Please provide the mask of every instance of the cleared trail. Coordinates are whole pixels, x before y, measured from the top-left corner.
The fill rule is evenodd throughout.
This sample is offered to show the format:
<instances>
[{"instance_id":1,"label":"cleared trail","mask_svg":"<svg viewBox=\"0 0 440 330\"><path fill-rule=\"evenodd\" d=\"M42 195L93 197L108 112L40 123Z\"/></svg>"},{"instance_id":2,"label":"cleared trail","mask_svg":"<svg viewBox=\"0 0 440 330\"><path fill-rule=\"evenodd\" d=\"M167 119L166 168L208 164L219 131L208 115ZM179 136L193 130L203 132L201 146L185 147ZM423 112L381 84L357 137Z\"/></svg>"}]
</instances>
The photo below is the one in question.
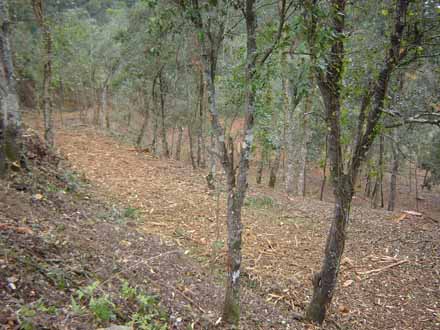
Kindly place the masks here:
<instances>
[{"instance_id":1,"label":"cleared trail","mask_svg":"<svg viewBox=\"0 0 440 330\"><path fill-rule=\"evenodd\" d=\"M157 234L170 244L176 244L193 257L221 283L224 268L225 236L224 192L217 203L217 195L207 190L203 171L194 171L184 162L157 159L148 154L136 152L134 148L88 129L59 131L57 138L59 147L77 171L82 172L96 188L96 194L109 199L137 215L133 225L139 231L150 234ZM440 322L439 290L440 240L438 224L427 220L409 219L397 222L398 214L355 207L346 252L340 276L340 284L331 311L331 320L351 329L436 329ZM314 200L288 197L281 193L251 186L243 216L244 234L243 286L245 291L251 291L287 315L291 310L302 311L311 292L310 278L313 272L318 270L333 205Z\"/></svg>"}]
</instances>

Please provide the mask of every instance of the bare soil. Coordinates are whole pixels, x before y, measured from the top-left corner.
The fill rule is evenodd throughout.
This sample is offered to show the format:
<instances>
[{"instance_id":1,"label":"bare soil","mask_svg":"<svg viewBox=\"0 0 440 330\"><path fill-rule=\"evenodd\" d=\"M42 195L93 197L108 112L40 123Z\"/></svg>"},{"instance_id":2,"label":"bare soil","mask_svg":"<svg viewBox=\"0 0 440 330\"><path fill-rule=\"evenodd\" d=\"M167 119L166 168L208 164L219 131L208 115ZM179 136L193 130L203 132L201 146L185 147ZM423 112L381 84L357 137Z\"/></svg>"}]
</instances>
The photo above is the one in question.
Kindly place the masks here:
<instances>
[{"instance_id":1,"label":"bare soil","mask_svg":"<svg viewBox=\"0 0 440 330\"><path fill-rule=\"evenodd\" d=\"M57 135L57 144L67 163L46 151L35 152L31 175L20 174L1 182L0 196L0 228L0 323L10 330L18 325L17 310L42 299L56 307L58 312L53 315L45 313L32 318L38 329L92 329L99 326L91 314L76 316L71 307L71 297L77 289L99 280L104 291L117 296L123 279L158 297L158 306L166 311L170 329L212 329L219 318L225 267L225 198L221 177L217 183L218 189L214 192L207 190L204 170L192 170L187 163L159 159L89 128L60 129ZM324 329L438 329L440 325L440 224L430 217L409 216L354 206L337 290ZM307 198L291 198L280 192L251 184L243 215L244 233L242 280L244 293L242 329L312 329L317 327L292 320L293 312L302 313L311 295L311 275L319 269L332 211L332 204ZM125 324L135 307L122 304L116 323ZM62 177L66 173L75 173L76 181ZM59 281L60 273L65 282L61 288Z\"/></svg>"},{"instance_id":2,"label":"bare soil","mask_svg":"<svg viewBox=\"0 0 440 330\"><path fill-rule=\"evenodd\" d=\"M409 216L399 222L400 214L355 207L353 212L346 252L339 279L339 288L330 310L330 319L341 327L353 329L433 329L439 326L439 278L439 262L440 252L438 223L429 218ZM59 136L60 147L76 169L84 172L88 179L95 183L99 193L125 203L139 210L139 229L147 233L154 233L190 251L191 255L198 259L202 266L218 277L221 285L225 258L225 216L224 193L220 190L220 196L207 190L203 171L194 171L184 163L168 160L161 160L144 153L137 153L133 148L90 130L80 132L64 131ZM311 295L310 277L319 267L332 210L332 204L311 199L291 198L281 193L251 185L243 217L244 226L243 269L242 275L246 286L265 300L284 311L302 311Z\"/></svg>"}]
</instances>

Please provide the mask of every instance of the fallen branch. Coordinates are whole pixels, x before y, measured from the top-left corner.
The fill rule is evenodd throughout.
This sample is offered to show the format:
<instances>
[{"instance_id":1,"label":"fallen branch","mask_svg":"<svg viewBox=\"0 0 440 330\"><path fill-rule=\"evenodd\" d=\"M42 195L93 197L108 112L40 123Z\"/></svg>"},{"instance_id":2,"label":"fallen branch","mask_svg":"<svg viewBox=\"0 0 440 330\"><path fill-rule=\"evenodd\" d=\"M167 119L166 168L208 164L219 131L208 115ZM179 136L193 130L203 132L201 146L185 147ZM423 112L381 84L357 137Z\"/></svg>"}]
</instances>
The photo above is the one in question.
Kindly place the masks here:
<instances>
[{"instance_id":1,"label":"fallen branch","mask_svg":"<svg viewBox=\"0 0 440 330\"><path fill-rule=\"evenodd\" d=\"M369 271L361 272L357 272L358 275L367 275L371 274L376 273L376 274L388 269L392 268L405 263L409 262L409 260L405 259L407 260L402 260L393 264L391 264L381 268L375 269Z\"/></svg>"},{"instance_id":2,"label":"fallen branch","mask_svg":"<svg viewBox=\"0 0 440 330\"><path fill-rule=\"evenodd\" d=\"M170 251L159 254L144 260L142 260L134 264L129 267L122 270L114 274L104 281L99 284L98 287L100 287L104 284L107 283L119 275L128 271L129 270L130 270L141 264L145 264L149 261L160 258L160 257L171 254L178 253L181 251L179 250L172 250L174 251Z\"/></svg>"}]
</instances>

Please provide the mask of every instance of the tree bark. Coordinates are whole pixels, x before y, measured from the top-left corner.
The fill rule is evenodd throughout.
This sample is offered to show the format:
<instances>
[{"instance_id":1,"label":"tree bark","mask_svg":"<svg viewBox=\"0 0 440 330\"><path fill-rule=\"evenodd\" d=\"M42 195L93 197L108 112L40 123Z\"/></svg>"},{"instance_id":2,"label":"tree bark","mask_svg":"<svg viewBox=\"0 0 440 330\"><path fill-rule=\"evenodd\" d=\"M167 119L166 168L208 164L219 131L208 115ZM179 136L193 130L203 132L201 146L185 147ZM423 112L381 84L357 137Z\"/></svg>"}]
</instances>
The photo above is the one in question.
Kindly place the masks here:
<instances>
[{"instance_id":1,"label":"tree bark","mask_svg":"<svg viewBox=\"0 0 440 330\"><path fill-rule=\"evenodd\" d=\"M204 113L205 85L203 77L203 72L200 72L199 89L198 112L198 118L197 141L197 166L203 168L206 166L204 158L205 143L204 142Z\"/></svg>"},{"instance_id":2,"label":"tree bark","mask_svg":"<svg viewBox=\"0 0 440 330\"><path fill-rule=\"evenodd\" d=\"M304 111L302 115L302 138L301 143L299 160L298 181L298 186L297 191L299 196L305 197L306 193L306 180L307 162L308 150L309 138L308 117L312 110L313 102L313 77L312 74L309 78L310 82L310 91L306 98L304 107Z\"/></svg>"},{"instance_id":3,"label":"tree bark","mask_svg":"<svg viewBox=\"0 0 440 330\"><path fill-rule=\"evenodd\" d=\"M215 154L216 150L216 142L215 138L212 133L210 136L210 142L209 163L209 170L208 174L206 178L207 180L208 188L211 190L215 190L216 167L216 158Z\"/></svg>"},{"instance_id":4,"label":"tree bark","mask_svg":"<svg viewBox=\"0 0 440 330\"><path fill-rule=\"evenodd\" d=\"M397 135L395 131L394 134L395 139L392 144L392 160L391 169L390 188L388 204L388 211L394 211L396 202L397 190L397 178L399 167L399 163L398 146L396 145L397 141L396 139Z\"/></svg>"},{"instance_id":5,"label":"tree bark","mask_svg":"<svg viewBox=\"0 0 440 330\"><path fill-rule=\"evenodd\" d=\"M415 203L416 211L419 212L419 195L418 178L418 161L417 152L415 155L415 156L414 177L415 175Z\"/></svg>"},{"instance_id":6,"label":"tree bark","mask_svg":"<svg viewBox=\"0 0 440 330\"><path fill-rule=\"evenodd\" d=\"M193 169L196 169L197 167L196 158L195 160L194 154L193 139L191 126L189 124L188 129L188 133L189 151L189 155Z\"/></svg>"},{"instance_id":7,"label":"tree bark","mask_svg":"<svg viewBox=\"0 0 440 330\"><path fill-rule=\"evenodd\" d=\"M42 99L43 107L44 129L44 137L49 146L54 147L53 115L52 98L52 86L52 38L49 26L44 16L43 0L33 0L33 8L36 19L43 33L43 37L45 53L45 61L43 71L43 82Z\"/></svg>"},{"instance_id":8,"label":"tree bark","mask_svg":"<svg viewBox=\"0 0 440 330\"><path fill-rule=\"evenodd\" d=\"M176 160L180 160L181 156L181 149L183 134L183 127L179 126L178 129L178 137L177 141L176 150L175 158Z\"/></svg>"},{"instance_id":9,"label":"tree bark","mask_svg":"<svg viewBox=\"0 0 440 330\"><path fill-rule=\"evenodd\" d=\"M0 176L5 175L9 167L8 164L9 162L13 163L21 160L24 166L24 156L22 152L21 140L21 114L19 108L18 98L16 90L16 84L9 37L10 37L10 28L8 4L6 0L0 0L0 17L1 21L0 32L0 55L1 59L0 76L0 106L1 110L0 115Z\"/></svg>"},{"instance_id":10,"label":"tree bark","mask_svg":"<svg viewBox=\"0 0 440 330\"><path fill-rule=\"evenodd\" d=\"M105 123L105 127L107 130L110 129L110 115L108 103L108 90L109 88L107 84L103 87L102 92L101 98L102 108L102 113L104 117Z\"/></svg>"},{"instance_id":11,"label":"tree bark","mask_svg":"<svg viewBox=\"0 0 440 330\"><path fill-rule=\"evenodd\" d=\"M344 56L345 0L331 0L331 25L336 37L332 41L330 53L325 71L315 65L315 72L324 102L327 127L329 132L329 151L330 169L335 199L335 205L334 216L327 240L321 271L315 274L313 283L314 289L311 301L306 311L306 319L322 324L332 299L338 276L341 258L344 250L345 243L346 227L348 223L351 203L354 192L354 187L360 166L372 144L377 134L377 126L382 112L390 78L393 70L404 56L406 52L401 50L402 37L405 25L408 0L399 0L396 5L394 30L391 34L389 48L381 71L371 90L367 88L365 100L373 94L373 105L366 118L361 110L358 119L358 128L366 127L358 132L353 153L345 173L344 168L344 161L342 153L340 112L341 108L341 85ZM316 35L316 16L311 13L306 13L309 22L308 31L311 35L308 36L312 57L316 54L312 37Z\"/></svg>"},{"instance_id":12,"label":"tree bark","mask_svg":"<svg viewBox=\"0 0 440 330\"><path fill-rule=\"evenodd\" d=\"M323 172L323 176L321 184L320 193L320 201L323 201L323 197L325 189L325 187L327 179L327 171L326 173L327 168L328 150L328 135L326 134L325 140L324 155Z\"/></svg>"},{"instance_id":13,"label":"tree bark","mask_svg":"<svg viewBox=\"0 0 440 330\"><path fill-rule=\"evenodd\" d=\"M216 6L206 6L212 11L208 13L207 22L202 19L200 8L197 1L192 2L192 14L191 18L199 33L199 41L202 53L203 73L208 93L208 101L212 130L215 135L218 149L216 153L219 157L226 175L227 180L227 223L228 241L226 293L223 308L223 321L237 327L240 319L240 279L242 228L241 212L247 188L247 182L253 134L256 92L254 88L254 77L256 69L257 56L256 29L257 24L256 15L255 0L247 0L239 4L242 8L246 23L246 39L247 43L246 52L245 79L245 106L244 139L241 145L240 158L237 178L234 162L234 153L233 144L226 145L224 128L221 124L216 104L216 96L215 79L217 58L219 49L224 36L224 22L226 10L219 5L224 2L218 2ZM211 31L212 16L216 16L218 31ZM262 56L261 63L265 61L272 52L273 47ZM280 23L277 40L282 32L284 19ZM281 0L281 4L285 10L285 1Z\"/></svg>"},{"instance_id":14,"label":"tree bark","mask_svg":"<svg viewBox=\"0 0 440 330\"><path fill-rule=\"evenodd\" d=\"M262 180L264 166L265 160L265 151L264 146L260 146L260 159L258 165L256 180L257 185L258 184L261 184Z\"/></svg>"},{"instance_id":15,"label":"tree bark","mask_svg":"<svg viewBox=\"0 0 440 330\"><path fill-rule=\"evenodd\" d=\"M269 184L268 182L269 187L274 188L276 183L277 175L279 169L281 156L281 147L282 146L278 145L275 150L275 157L270 170Z\"/></svg>"},{"instance_id":16,"label":"tree bark","mask_svg":"<svg viewBox=\"0 0 440 330\"><path fill-rule=\"evenodd\" d=\"M143 103L145 108L143 113L144 117L143 123L141 129L137 138L136 145L139 147L143 146L142 145L142 141L145 136L147 128L149 124L150 116L149 104L148 101L145 100Z\"/></svg>"},{"instance_id":17,"label":"tree bark","mask_svg":"<svg viewBox=\"0 0 440 330\"><path fill-rule=\"evenodd\" d=\"M166 87L164 79L162 73L162 69L159 74L159 80L160 96L160 100L161 122L161 131L162 147L162 151L163 155L167 158L169 158L170 154L169 153L169 148L167 140L166 128L165 109L165 105Z\"/></svg>"}]
</instances>

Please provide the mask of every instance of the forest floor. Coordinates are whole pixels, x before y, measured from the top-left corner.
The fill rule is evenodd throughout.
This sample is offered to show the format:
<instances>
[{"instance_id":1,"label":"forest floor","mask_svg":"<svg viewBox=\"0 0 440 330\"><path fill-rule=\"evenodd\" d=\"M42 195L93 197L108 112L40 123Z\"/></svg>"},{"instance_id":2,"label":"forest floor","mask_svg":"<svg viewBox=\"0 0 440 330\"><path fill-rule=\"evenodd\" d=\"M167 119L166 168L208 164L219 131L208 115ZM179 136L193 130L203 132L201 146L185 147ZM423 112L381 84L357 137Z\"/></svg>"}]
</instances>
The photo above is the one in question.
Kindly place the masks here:
<instances>
[{"instance_id":1,"label":"forest floor","mask_svg":"<svg viewBox=\"0 0 440 330\"><path fill-rule=\"evenodd\" d=\"M157 328L166 323L173 329L213 329L220 315L225 270L225 196L220 184L217 192L207 190L204 171L191 169L186 163L156 158L88 128L58 130L57 141L61 153L68 161L66 176L59 179L59 166L34 166L42 173L49 169L48 178L35 185L35 175L23 187L18 175L13 184L2 184L0 200L0 244L3 251L0 255L0 301L7 301L0 321L13 327L17 320L43 325L48 329L90 329L92 324L108 325L102 311L107 301L117 321L124 323L146 313L157 323ZM338 287L324 329L438 329L440 321L440 233L438 220L354 207ZM251 184L243 214L243 329L313 329L313 327L292 320L291 312L302 312L311 295L311 275L319 269L333 204L310 199L296 198ZM138 296L151 298L147 307ZM135 285L137 293L129 295Z\"/></svg>"}]
</instances>

